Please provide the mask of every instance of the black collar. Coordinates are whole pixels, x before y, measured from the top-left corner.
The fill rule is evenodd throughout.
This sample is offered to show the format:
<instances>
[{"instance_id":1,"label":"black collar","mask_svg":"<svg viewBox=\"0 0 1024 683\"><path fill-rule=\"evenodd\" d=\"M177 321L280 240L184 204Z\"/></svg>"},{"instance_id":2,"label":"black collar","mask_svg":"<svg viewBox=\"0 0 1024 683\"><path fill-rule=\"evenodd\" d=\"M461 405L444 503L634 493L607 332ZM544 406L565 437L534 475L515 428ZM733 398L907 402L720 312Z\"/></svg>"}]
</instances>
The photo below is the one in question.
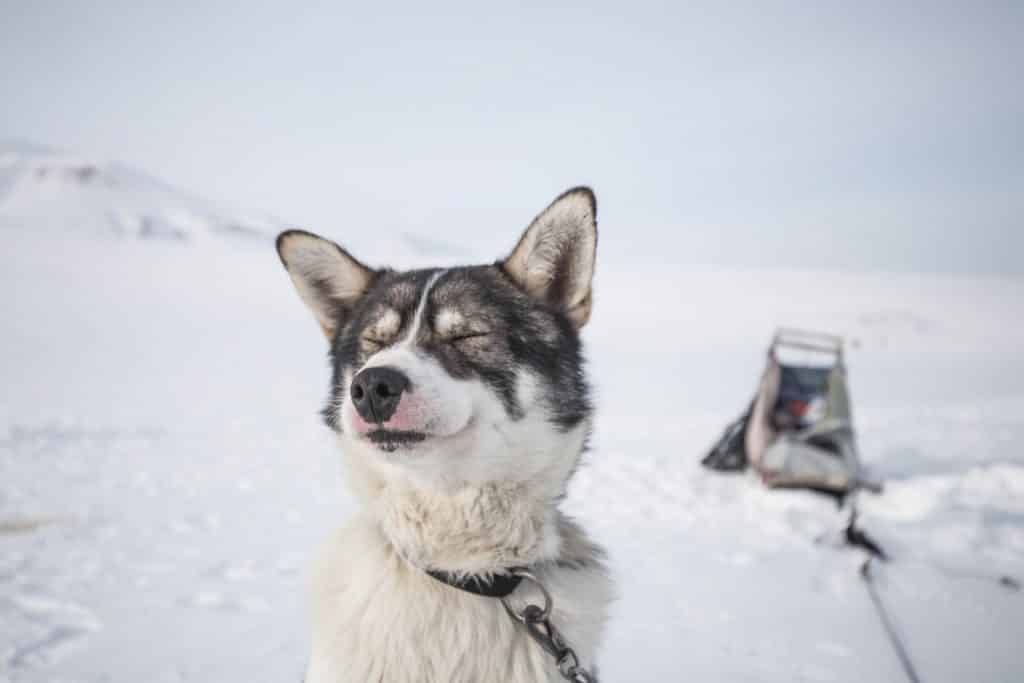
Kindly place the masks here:
<instances>
[{"instance_id":1,"label":"black collar","mask_svg":"<svg viewBox=\"0 0 1024 683\"><path fill-rule=\"evenodd\" d=\"M456 575L449 572L438 570L426 570L427 574L437 580L450 586L476 595L493 598L504 598L510 595L522 581L522 576L514 573L494 574L490 579L475 575L470 575L460 578Z\"/></svg>"}]
</instances>

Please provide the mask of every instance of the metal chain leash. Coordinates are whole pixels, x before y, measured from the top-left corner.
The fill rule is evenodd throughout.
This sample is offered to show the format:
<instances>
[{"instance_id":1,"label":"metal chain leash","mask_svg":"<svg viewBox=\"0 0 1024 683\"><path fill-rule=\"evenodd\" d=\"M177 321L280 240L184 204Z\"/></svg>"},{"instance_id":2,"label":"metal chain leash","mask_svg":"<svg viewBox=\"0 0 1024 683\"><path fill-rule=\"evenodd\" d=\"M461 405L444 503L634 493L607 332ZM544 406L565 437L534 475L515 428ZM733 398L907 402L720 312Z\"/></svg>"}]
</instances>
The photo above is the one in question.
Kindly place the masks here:
<instances>
[{"instance_id":1,"label":"metal chain leash","mask_svg":"<svg viewBox=\"0 0 1024 683\"><path fill-rule=\"evenodd\" d=\"M550 621L553 602L551 595L533 574L523 569L515 569L512 573L534 584L540 591L544 599L543 607L528 603L518 612L509 602L507 597L501 599L506 610L511 617L525 626L532 639L554 658L560 675L566 680L575 683L596 683L597 679L581 666L576 653L565 641L561 634Z\"/></svg>"}]
</instances>

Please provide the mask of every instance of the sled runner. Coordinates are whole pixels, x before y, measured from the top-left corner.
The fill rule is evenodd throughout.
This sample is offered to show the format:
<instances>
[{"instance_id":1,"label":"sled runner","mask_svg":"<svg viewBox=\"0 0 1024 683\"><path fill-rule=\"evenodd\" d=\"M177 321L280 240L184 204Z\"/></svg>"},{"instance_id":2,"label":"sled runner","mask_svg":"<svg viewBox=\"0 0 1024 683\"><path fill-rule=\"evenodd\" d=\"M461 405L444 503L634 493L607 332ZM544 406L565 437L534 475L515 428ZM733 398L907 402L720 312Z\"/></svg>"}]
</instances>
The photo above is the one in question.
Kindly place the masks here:
<instances>
[{"instance_id":1,"label":"sled runner","mask_svg":"<svg viewBox=\"0 0 1024 683\"><path fill-rule=\"evenodd\" d=\"M826 334L782 328L776 332L769 347L767 363L756 395L746 412L730 426L703 460L704 465L717 470L741 470L751 466L767 486L811 489L842 498L858 489L881 490L881 485L865 476L858 457L841 338Z\"/></svg>"}]
</instances>

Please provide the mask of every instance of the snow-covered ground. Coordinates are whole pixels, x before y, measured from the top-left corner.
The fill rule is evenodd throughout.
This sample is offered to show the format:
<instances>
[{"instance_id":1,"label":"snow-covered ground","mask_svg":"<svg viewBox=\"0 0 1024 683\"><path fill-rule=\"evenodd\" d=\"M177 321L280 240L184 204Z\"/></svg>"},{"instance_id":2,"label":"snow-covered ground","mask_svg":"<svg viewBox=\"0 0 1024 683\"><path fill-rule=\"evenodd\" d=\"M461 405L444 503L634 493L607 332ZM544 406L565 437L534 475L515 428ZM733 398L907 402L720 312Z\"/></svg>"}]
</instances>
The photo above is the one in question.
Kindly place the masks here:
<instances>
[{"instance_id":1,"label":"snow-covered ground","mask_svg":"<svg viewBox=\"0 0 1024 683\"><path fill-rule=\"evenodd\" d=\"M904 677L858 574L859 556L830 542L841 522L831 504L808 494L768 492L750 478L703 472L697 461L754 391L771 328L780 323L824 328L848 336L851 384L863 456L889 483L883 496L862 498L864 524L897 558L878 572L880 589L924 681L1024 681L1024 593L998 584L993 576L1024 577L1024 290L1024 280L823 272L646 269L600 253L595 314L585 333L600 407L594 443L565 503L608 547L621 589L600 667L605 681L901 681ZM72 209L63 190L46 199L11 182L0 188L0 236L5 246L0 359L0 682L298 681L304 665L307 636L301 609L301 571L318 541L352 509L331 439L317 417L327 383L324 343L277 261L270 238L244 239L221 230L215 239L129 240L118 230L79 229L62 214L95 217L95 195ZM369 262L414 265L467 259L450 235L381 235L332 233ZM134 193L130 215L151 215L151 201ZM507 226L509 246L529 216L517 216ZM173 197L159 215L177 215Z\"/></svg>"}]
</instances>

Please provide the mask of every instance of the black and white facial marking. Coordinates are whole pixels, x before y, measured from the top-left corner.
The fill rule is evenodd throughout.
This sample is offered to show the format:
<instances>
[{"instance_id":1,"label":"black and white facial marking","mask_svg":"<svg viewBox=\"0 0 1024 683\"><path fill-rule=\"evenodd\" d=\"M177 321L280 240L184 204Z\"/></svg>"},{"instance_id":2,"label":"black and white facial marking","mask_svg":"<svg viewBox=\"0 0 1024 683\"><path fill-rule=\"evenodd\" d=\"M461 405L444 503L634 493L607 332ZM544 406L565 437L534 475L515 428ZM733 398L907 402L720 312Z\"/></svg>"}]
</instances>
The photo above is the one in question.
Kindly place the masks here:
<instances>
[{"instance_id":1,"label":"black and white facial marking","mask_svg":"<svg viewBox=\"0 0 1024 683\"><path fill-rule=\"evenodd\" d=\"M589 420L590 406L578 331L589 317L596 238L596 206L590 190L581 187L563 194L533 221L508 258L491 265L407 271L369 269L335 244L309 233L290 231L278 237L278 251L303 300L311 307L331 343L333 374L330 399L323 413L328 425L348 441L383 451L416 454L445 447L446 452L493 448L516 451L552 435L585 433Z\"/></svg>"}]
</instances>

